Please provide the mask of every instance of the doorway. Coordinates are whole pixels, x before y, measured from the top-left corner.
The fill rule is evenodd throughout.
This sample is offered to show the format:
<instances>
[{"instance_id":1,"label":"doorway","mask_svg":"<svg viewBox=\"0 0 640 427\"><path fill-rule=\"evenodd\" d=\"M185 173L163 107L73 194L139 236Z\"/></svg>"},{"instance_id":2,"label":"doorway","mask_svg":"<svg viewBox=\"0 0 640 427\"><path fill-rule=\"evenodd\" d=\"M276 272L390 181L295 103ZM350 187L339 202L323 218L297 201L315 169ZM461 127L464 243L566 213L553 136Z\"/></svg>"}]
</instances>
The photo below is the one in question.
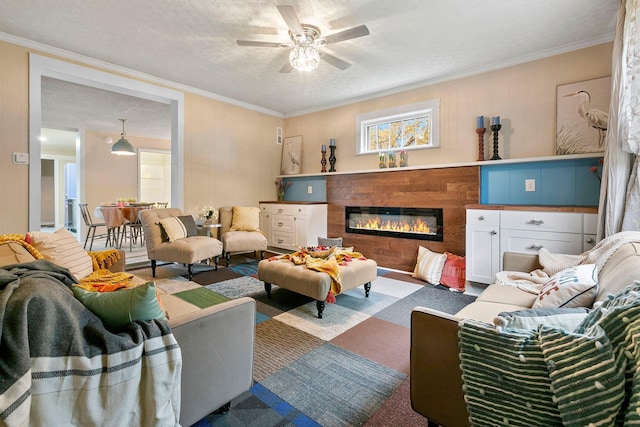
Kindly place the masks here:
<instances>
[{"instance_id":1,"label":"doorway","mask_svg":"<svg viewBox=\"0 0 640 427\"><path fill-rule=\"evenodd\" d=\"M31 53L29 57L29 103L30 107L29 124L29 149L31 160L29 166L29 229L35 230L40 228L41 218L41 146L40 137L42 125L42 100L41 86L43 77L49 77L150 100L167 104L171 106L171 170L176 172L171 174L171 204L175 207L183 207L184 200L184 93L167 88L150 84L75 64ZM84 171L80 166L78 173L78 200L85 200ZM80 159L85 156L84 131L79 129L78 136ZM81 232L86 232L81 226Z\"/></svg>"},{"instance_id":2,"label":"doorway","mask_svg":"<svg viewBox=\"0 0 640 427\"><path fill-rule=\"evenodd\" d=\"M142 201L157 202L170 202L171 198L171 152L169 151L142 149L138 149L138 187L139 189L138 200Z\"/></svg>"}]
</instances>

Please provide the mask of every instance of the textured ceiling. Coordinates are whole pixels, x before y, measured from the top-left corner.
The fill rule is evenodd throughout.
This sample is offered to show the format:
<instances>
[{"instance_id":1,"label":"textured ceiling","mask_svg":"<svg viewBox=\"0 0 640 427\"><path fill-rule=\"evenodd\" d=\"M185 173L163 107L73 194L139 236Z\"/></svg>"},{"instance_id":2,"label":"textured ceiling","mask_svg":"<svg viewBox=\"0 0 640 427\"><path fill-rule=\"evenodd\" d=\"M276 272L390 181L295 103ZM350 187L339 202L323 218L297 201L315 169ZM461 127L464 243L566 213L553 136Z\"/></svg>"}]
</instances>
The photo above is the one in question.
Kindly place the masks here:
<instances>
[{"instance_id":1,"label":"textured ceiling","mask_svg":"<svg viewBox=\"0 0 640 427\"><path fill-rule=\"evenodd\" d=\"M455 0L244 0L108 0L1 0L0 8L0 39L12 41L24 39L77 54L265 109L285 117L312 111L387 92L508 65L612 40L619 0L489 0L477 1ZM365 23L371 35L328 45L323 50L353 65L343 71L323 61L313 72L278 73L288 58L288 49L237 46L236 39L288 42L287 26L275 6L284 4L293 6L301 22L319 26L323 37ZM103 121L113 123L112 129L119 129L118 119L123 113L109 109L107 103L116 102L114 96L96 96L103 101ZM160 110L150 105L140 106L138 111L148 110L155 114ZM65 85L51 83L51 95Z\"/></svg>"}]
</instances>

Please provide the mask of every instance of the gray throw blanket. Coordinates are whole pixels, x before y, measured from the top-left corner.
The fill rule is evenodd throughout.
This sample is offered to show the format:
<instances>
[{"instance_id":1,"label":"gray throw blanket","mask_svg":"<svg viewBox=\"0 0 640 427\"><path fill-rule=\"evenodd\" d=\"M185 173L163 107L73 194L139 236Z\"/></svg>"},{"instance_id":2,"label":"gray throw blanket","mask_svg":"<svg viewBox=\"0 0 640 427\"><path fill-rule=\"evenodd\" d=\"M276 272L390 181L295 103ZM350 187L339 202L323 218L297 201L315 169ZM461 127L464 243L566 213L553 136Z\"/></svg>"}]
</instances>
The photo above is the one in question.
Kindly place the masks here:
<instances>
[{"instance_id":1,"label":"gray throw blanket","mask_svg":"<svg viewBox=\"0 0 640 427\"><path fill-rule=\"evenodd\" d=\"M69 271L45 260L38 260L33 262L8 266L0 270L0 425L177 425L179 415L181 358L179 348L166 321L133 322L117 333L107 330L100 319L75 298L70 288L76 281Z\"/></svg>"}]
</instances>

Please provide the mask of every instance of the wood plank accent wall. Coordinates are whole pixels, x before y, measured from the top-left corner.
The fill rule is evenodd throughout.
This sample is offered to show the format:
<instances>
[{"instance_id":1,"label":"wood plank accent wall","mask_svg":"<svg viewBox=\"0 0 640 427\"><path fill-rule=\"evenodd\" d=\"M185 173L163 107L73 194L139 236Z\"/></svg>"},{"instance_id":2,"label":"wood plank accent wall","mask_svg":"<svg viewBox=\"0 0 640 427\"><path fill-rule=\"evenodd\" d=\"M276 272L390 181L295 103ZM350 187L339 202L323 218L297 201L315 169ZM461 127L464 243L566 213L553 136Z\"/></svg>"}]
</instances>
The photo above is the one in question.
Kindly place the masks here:
<instances>
[{"instance_id":1,"label":"wood plank accent wall","mask_svg":"<svg viewBox=\"0 0 640 427\"><path fill-rule=\"evenodd\" d=\"M413 271L416 262L418 246L422 246L434 251L442 253L446 251L461 255L465 255L465 205L479 203L480 173L480 166L459 167L417 170L399 170L391 172L336 175L326 175L326 184L328 211L328 237L343 236L343 246L353 246L366 256L375 260L379 266L406 271ZM349 233L345 231L345 206L421 207L426 208L443 208L444 240L440 242Z\"/></svg>"}]
</instances>

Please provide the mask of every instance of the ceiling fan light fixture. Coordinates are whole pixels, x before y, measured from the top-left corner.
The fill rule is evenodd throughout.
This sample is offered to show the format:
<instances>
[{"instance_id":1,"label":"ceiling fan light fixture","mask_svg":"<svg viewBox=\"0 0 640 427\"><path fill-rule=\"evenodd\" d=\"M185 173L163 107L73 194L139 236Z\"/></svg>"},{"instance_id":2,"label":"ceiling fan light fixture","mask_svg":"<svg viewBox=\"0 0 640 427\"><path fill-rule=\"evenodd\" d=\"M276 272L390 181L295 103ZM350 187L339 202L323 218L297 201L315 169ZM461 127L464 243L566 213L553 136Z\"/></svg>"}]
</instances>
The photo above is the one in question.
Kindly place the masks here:
<instances>
[{"instance_id":1,"label":"ceiling fan light fixture","mask_svg":"<svg viewBox=\"0 0 640 427\"><path fill-rule=\"evenodd\" d=\"M295 69L301 71L310 71L316 68L320 61L320 55L317 49L311 45L300 45L292 48L289 55L290 65Z\"/></svg>"},{"instance_id":2,"label":"ceiling fan light fixture","mask_svg":"<svg viewBox=\"0 0 640 427\"><path fill-rule=\"evenodd\" d=\"M126 133L124 128L124 124L127 119L119 119L122 123L122 131L120 139L112 146L111 153L118 155L135 155L136 152L133 146L126 138Z\"/></svg>"}]
</instances>

